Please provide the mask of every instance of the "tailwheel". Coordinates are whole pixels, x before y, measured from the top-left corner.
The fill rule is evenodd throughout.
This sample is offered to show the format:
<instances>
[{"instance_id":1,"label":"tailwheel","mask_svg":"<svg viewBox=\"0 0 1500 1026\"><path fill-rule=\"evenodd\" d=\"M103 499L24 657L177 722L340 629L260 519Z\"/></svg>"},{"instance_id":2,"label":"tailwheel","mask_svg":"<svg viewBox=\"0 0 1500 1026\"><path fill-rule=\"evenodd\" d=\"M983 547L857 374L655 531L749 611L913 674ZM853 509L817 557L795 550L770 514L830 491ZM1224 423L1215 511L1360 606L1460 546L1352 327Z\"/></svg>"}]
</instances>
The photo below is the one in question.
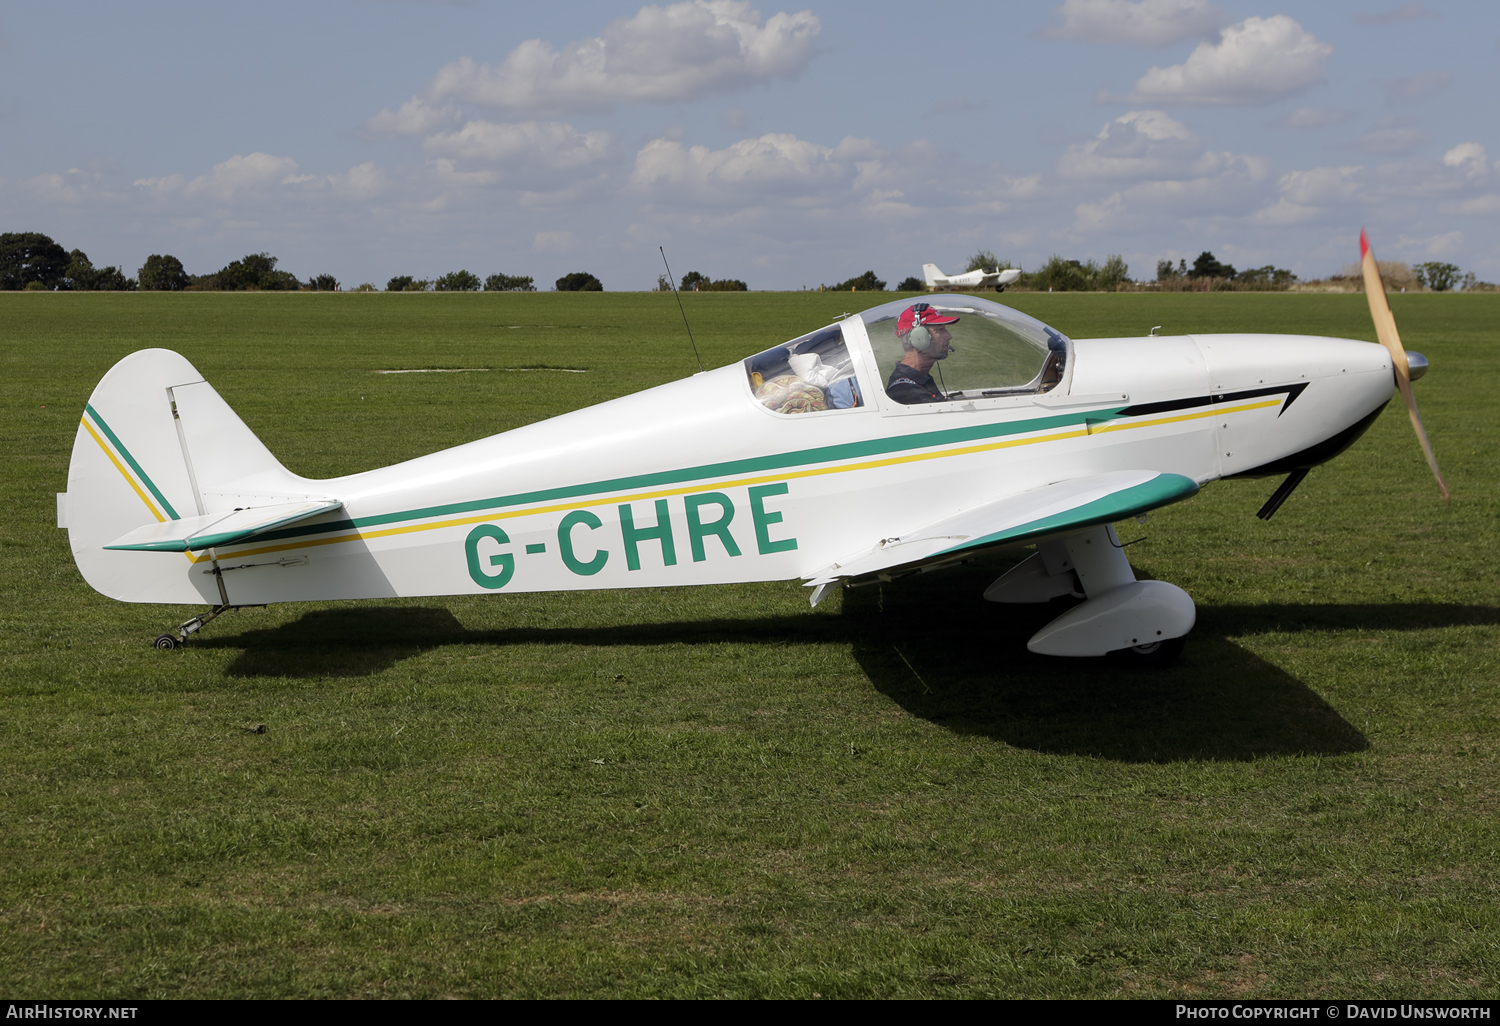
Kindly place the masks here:
<instances>
[{"instance_id":1,"label":"tailwheel","mask_svg":"<svg viewBox=\"0 0 1500 1026\"><path fill-rule=\"evenodd\" d=\"M1162 668L1173 664L1181 654L1185 645L1185 636L1171 639L1139 645L1109 652L1109 658L1125 665L1146 668Z\"/></svg>"},{"instance_id":2,"label":"tailwheel","mask_svg":"<svg viewBox=\"0 0 1500 1026\"><path fill-rule=\"evenodd\" d=\"M197 615L179 625L175 634L167 633L159 635L152 644L155 649L167 651L175 649L185 644L188 637L228 610L242 608L225 603L211 608L208 612Z\"/></svg>"}]
</instances>

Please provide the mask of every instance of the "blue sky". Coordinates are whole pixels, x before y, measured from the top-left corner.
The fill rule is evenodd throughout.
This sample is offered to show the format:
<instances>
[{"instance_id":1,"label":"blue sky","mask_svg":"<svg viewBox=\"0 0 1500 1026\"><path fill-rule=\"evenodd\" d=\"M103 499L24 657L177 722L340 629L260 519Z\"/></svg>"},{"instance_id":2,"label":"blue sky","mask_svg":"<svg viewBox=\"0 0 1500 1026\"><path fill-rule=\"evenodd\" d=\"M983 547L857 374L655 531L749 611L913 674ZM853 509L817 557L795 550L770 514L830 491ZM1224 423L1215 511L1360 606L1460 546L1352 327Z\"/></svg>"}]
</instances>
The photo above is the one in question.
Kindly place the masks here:
<instances>
[{"instance_id":1,"label":"blue sky","mask_svg":"<svg viewBox=\"0 0 1500 1026\"><path fill-rule=\"evenodd\" d=\"M1083 259L1123 253L1136 277L1152 277L1157 259L1191 259L1205 248L1240 268L1271 263L1317 278L1355 259L1362 224L1382 259L1448 261L1500 281L1500 6L1478 2L1277 4L1178 0L1068 0L1053 4L751 3L747 2L518 4L332 0L322 4L54 3L0 7L0 231L40 231L132 274L150 253L172 253L201 274L249 252L268 251L299 277L331 272L346 285L458 270L533 275L544 288L567 271L590 270L612 291L652 287L664 244L676 270L745 279L753 289L817 287L872 269L893 283L930 261L956 271L978 247L1030 268L1054 253Z\"/></svg>"}]
</instances>

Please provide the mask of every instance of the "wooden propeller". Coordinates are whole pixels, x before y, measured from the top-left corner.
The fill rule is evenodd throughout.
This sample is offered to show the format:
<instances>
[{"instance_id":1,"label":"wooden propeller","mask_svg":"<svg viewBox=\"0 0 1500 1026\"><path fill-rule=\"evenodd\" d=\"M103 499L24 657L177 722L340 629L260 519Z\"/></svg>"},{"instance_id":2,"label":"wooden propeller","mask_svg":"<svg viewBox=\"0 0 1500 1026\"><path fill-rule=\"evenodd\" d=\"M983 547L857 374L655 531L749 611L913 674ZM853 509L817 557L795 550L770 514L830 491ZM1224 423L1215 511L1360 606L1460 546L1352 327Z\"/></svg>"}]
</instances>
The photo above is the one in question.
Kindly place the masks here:
<instances>
[{"instance_id":1,"label":"wooden propeller","mask_svg":"<svg viewBox=\"0 0 1500 1026\"><path fill-rule=\"evenodd\" d=\"M1405 401L1413 428L1437 482L1445 504L1451 501L1450 494L1439 468L1413 396L1407 355L1401 343L1394 319L1388 303L1379 270L1365 231L1362 228L1360 237L1361 263L1366 293L1378 340L1390 352L1398 388Z\"/></svg>"}]
</instances>

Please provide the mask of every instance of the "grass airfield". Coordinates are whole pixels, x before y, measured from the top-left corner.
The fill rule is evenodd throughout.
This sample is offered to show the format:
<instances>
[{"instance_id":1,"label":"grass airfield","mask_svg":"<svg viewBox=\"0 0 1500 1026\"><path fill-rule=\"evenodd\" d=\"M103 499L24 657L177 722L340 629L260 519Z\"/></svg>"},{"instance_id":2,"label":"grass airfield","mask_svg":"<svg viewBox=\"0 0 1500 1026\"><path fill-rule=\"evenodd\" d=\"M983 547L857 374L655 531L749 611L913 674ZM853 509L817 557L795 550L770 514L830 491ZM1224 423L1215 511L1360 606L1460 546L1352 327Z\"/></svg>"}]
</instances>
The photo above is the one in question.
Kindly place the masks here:
<instances>
[{"instance_id":1,"label":"grass airfield","mask_svg":"<svg viewBox=\"0 0 1500 1026\"><path fill-rule=\"evenodd\" d=\"M1253 517L1276 481L1223 482L1122 531L1139 572L1187 588L1200 620L1178 665L1156 673L1030 656L1023 642L1059 609L989 606L979 592L1012 561L998 557L908 582L835 594L813 611L798 584L293 605L225 614L178 653L155 652L149 641L197 609L114 604L82 584L53 515L84 399L112 362L136 349L162 345L187 355L290 469L311 476L343 475L415 456L683 376L697 369L669 294L0 294L0 433L7 470L0 481L0 992L19 997L1494 997L1500 984L1497 533L1500 295L1393 295L1404 342L1433 361L1416 395L1455 499L1443 507L1398 400L1348 454L1314 471L1270 523ZM1249 294L999 296L1076 337L1240 330L1374 338L1363 296ZM684 295L705 364L725 364L884 298L830 293ZM460 374L373 374L417 368L492 368Z\"/></svg>"}]
</instances>

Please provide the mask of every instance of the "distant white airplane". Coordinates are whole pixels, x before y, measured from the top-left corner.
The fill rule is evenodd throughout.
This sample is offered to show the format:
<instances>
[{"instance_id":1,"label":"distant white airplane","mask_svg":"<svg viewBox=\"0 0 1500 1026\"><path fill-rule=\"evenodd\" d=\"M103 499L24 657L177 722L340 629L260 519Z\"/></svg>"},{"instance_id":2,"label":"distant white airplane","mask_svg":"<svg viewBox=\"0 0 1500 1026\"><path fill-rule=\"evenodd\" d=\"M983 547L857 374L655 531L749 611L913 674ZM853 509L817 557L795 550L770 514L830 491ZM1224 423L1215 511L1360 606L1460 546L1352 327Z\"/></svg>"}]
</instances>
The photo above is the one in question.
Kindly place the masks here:
<instances>
[{"instance_id":1,"label":"distant white airplane","mask_svg":"<svg viewBox=\"0 0 1500 1026\"><path fill-rule=\"evenodd\" d=\"M957 275L947 275L934 264L928 263L923 265L925 284L929 291L960 290L980 290L991 288L998 292L1019 279L1021 273L1020 269L980 269Z\"/></svg>"}]
</instances>

